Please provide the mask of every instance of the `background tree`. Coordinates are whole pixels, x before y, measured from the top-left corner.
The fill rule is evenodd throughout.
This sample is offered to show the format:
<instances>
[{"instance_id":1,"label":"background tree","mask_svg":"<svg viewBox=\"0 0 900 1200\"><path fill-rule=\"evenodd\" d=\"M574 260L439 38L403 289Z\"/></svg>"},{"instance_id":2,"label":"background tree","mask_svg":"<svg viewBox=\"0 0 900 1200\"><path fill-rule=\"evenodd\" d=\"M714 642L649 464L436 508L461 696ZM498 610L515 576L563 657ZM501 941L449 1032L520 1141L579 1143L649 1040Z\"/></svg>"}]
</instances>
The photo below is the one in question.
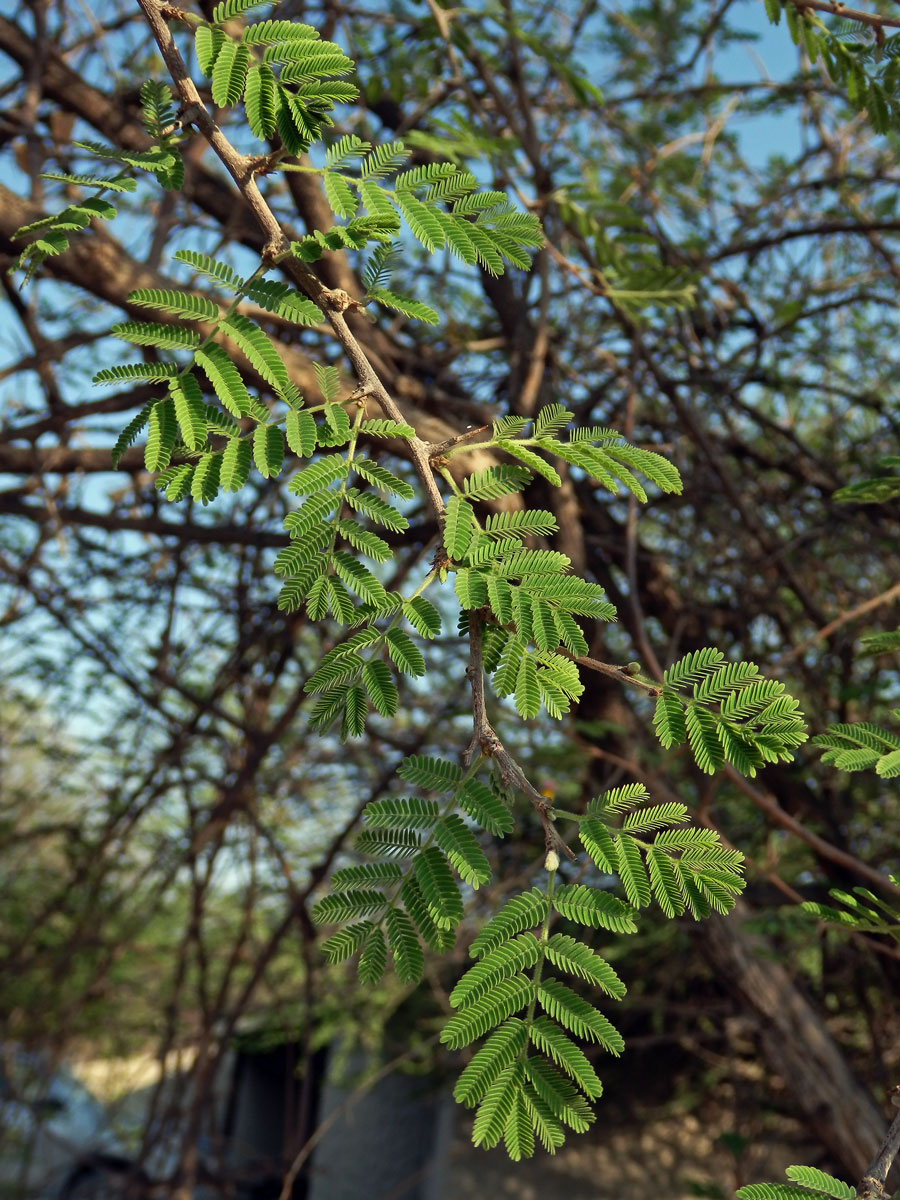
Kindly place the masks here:
<instances>
[{"instance_id":1,"label":"background tree","mask_svg":"<svg viewBox=\"0 0 900 1200\"><path fill-rule=\"evenodd\" d=\"M375 322L351 311L347 321L421 436L438 443L505 412L530 417L545 403L562 400L580 422L614 425L634 442L670 452L686 483L683 495L656 497L640 517L634 500L612 499L574 472L559 490L535 484L528 501L555 511L558 547L617 603L620 626L597 629L592 650L606 662L639 659L647 675L706 643L781 671L817 727L891 702L896 678L886 660L851 660L859 620L888 619L894 599L892 509L836 506L831 494L893 448L895 177L891 154L802 50L794 64L774 41L775 84L734 52L762 27L750 8L682 5L597 9L488 8L465 14L402 5L389 11L313 7L301 15L356 58L363 102L342 112L337 132L407 138L423 163L450 156L540 214L548 240L529 271L496 278L406 251L395 284L454 317L432 328L380 309ZM188 1170L204 1096L215 1074L219 1035L256 1008L305 1026L318 1000L309 905L368 799L379 797L402 755L434 748L434 729L465 731L464 662L447 639L447 695L411 691L406 720L345 748L306 735L303 684L320 657L321 635L305 616L278 613L270 567L289 499L273 480L209 508L170 509L148 484L141 451L126 451L116 477L108 474L111 443L151 393L133 386L98 399L87 383L112 352L102 339L113 320L146 315L127 299L133 289L168 287L168 250L189 227L198 247L242 265L262 241L197 138L188 145L185 190L125 197L128 234L98 230L47 263L30 291L5 283L12 321L0 456L9 661L73 740L86 739L102 798L86 819L29 828L54 877L4 939L17 994L6 1004L8 1037L59 1042L90 1029L89 1007L136 985L121 956L151 935L170 971L164 1007L117 1037L199 1044L193 1121L173 1112ZM775 948L807 946L803 982L752 950L735 920L689 931L708 964L672 981L665 942L622 1031L646 1029L647 1006L675 1010L687 984L750 1015L771 1068L838 1164L854 1174L869 1160L884 1122L851 1074L852 1067L877 1087L894 1069L896 956L869 940L832 948L780 921L765 930ZM616 783L635 779L683 801L753 857L757 900L769 884L791 900L819 884L861 882L890 891L879 870L895 852L897 801L878 781L818 771L812 754L749 783L730 773L710 781L648 740L645 701L600 675L590 676L571 732L582 754L532 751L534 771L550 770L570 806ZM30 7L0 20L0 44L10 68L3 128L12 187L4 189L0 233L10 263L15 228L61 207L38 172L72 169L72 137L143 149L137 91L153 50L137 10L111 5L93 26L81 12ZM315 174L296 173L267 186L275 211L301 234L333 223ZM319 393L313 365L336 353L324 329L293 330L271 317L294 381L308 397ZM433 553L434 522L423 508L402 539L400 578ZM362 296L355 256L325 255L315 267L326 286ZM855 1019L854 1036L835 1041L817 1008L828 993ZM776 131L791 130L772 157L758 147Z\"/></svg>"}]
</instances>

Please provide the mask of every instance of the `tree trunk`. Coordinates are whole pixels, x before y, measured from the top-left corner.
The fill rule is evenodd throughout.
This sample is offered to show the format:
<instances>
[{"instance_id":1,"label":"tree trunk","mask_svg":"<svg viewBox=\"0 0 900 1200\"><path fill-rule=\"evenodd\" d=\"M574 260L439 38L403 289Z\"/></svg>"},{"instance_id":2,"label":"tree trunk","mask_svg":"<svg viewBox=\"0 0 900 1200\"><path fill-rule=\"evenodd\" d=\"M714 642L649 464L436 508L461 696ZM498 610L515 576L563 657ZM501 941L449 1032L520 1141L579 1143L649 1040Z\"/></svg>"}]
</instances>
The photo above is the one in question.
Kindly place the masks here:
<instances>
[{"instance_id":1,"label":"tree trunk","mask_svg":"<svg viewBox=\"0 0 900 1200\"><path fill-rule=\"evenodd\" d=\"M784 968L772 956L759 953L764 940L745 931L742 922L752 911L742 901L728 918L714 916L697 926L702 950L715 969L757 1021L763 1053L772 1073L778 1075L813 1135L818 1138L854 1185L861 1179L884 1138L887 1121L869 1092L861 1085L818 1014L799 991ZM900 1183L896 1166L888 1181L896 1188Z\"/></svg>"}]
</instances>

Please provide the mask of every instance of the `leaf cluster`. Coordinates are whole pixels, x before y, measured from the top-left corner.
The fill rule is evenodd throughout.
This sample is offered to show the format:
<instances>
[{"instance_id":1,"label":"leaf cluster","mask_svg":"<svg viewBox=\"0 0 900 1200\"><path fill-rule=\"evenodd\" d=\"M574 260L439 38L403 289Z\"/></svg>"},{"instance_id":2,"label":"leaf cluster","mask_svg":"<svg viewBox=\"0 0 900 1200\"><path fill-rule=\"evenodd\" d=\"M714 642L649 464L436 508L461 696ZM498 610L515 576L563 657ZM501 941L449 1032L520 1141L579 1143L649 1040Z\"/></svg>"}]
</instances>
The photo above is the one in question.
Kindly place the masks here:
<instances>
[{"instance_id":1,"label":"leaf cluster","mask_svg":"<svg viewBox=\"0 0 900 1200\"><path fill-rule=\"evenodd\" d=\"M761 677L755 663L729 662L719 650L706 648L690 653L667 669L656 705L654 724L659 741L665 748L688 743L699 769L711 775L727 761L742 774L752 777L766 763L791 760L794 750L807 739L804 720L797 701L787 693L782 683Z\"/></svg>"},{"instance_id":2,"label":"leaf cluster","mask_svg":"<svg viewBox=\"0 0 900 1200\"><path fill-rule=\"evenodd\" d=\"M217 106L228 109L243 101L247 123L254 136L266 141L277 131L285 150L291 155L302 155L321 135L323 129L333 123L330 115L337 104L352 101L358 95L356 87L343 79L353 71L353 63L335 43L323 41L311 26L286 20L266 20L246 25L239 39L231 36L222 26L236 14L225 15L225 6L217 5L212 23L199 24L195 32L195 51L199 68L211 81L212 99Z\"/></svg>"},{"instance_id":3,"label":"leaf cluster","mask_svg":"<svg viewBox=\"0 0 900 1200\"><path fill-rule=\"evenodd\" d=\"M835 31L811 10L799 8L788 0L765 0L769 20L778 25L783 13L792 40L805 48L811 63L821 61L830 78L844 93L849 103L857 112L866 113L873 128L879 133L900 131L900 36L885 38L882 32L846 22ZM844 495L841 499L857 499L861 496Z\"/></svg>"},{"instance_id":4,"label":"leaf cluster","mask_svg":"<svg viewBox=\"0 0 900 1200\"><path fill-rule=\"evenodd\" d=\"M546 891L537 888L509 900L485 925L470 947L470 955L478 960L462 977L449 998L456 1011L442 1030L441 1040L455 1050L485 1038L460 1077L453 1096L476 1111L472 1141L487 1149L503 1141L512 1160L532 1156L537 1141L551 1154L564 1144L566 1128L583 1133L595 1119L592 1104L602 1093L602 1083L579 1042L591 1043L616 1056L625 1048L623 1038L604 1014L575 987L551 974L554 969L578 983L584 980L614 999L621 999L626 988L610 964L581 940L549 930L554 916L592 928L635 929L630 908L607 893L587 887L555 887L555 874L551 871Z\"/></svg>"},{"instance_id":5,"label":"leaf cluster","mask_svg":"<svg viewBox=\"0 0 900 1200\"><path fill-rule=\"evenodd\" d=\"M784 1171L790 1183L767 1183L747 1185L739 1188L735 1194L738 1200L829 1200L853 1200L857 1193L856 1189L816 1168L804 1166L790 1166Z\"/></svg>"},{"instance_id":6,"label":"leaf cluster","mask_svg":"<svg viewBox=\"0 0 900 1200\"><path fill-rule=\"evenodd\" d=\"M353 921L325 941L322 949L331 962L339 962L360 951L358 971L361 982L371 985L381 979L390 949L398 979L407 984L420 980L424 965L424 946L444 952L455 942L455 931L463 915L462 884L474 889L490 881L491 871L477 834L479 827L501 837L512 830L512 818L502 798L495 791L445 760L416 755L403 760L397 775L421 791L440 796L441 800L415 796L372 801L364 810L365 827L356 839L356 851L376 861L340 869L330 879L330 894L316 904L314 918L325 925Z\"/></svg>"},{"instance_id":7,"label":"leaf cluster","mask_svg":"<svg viewBox=\"0 0 900 1200\"><path fill-rule=\"evenodd\" d=\"M686 910L696 920L709 916L711 912L726 913L734 906L736 897L746 885L742 876L743 855L722 845L716 831L695 827L684 828L689 819L686 806L676 801L642 808L651 797L642 784L630 784L610 790L592 802L579 823L579 837L585 851L603 875L617 876L633 909L645 908L654 898L667 917L681 916Z\"/></svg>"},{"instance_id":8,"label":"leaf cluster","mask_svg":"<svg viewBox=\"0 0 900 1200\"><path fill-rule=\"evenodd\" d=\"M23 282L28 282L47 259L65 252L73 235L90 228L95 221L112 220L118 215L118 207L107 196L133 192L137 189L136 172L143 171L152 174L166 190L179 190L184 180L184 165L176 143L178 130L175 124L175 108L169 87L149 80L141 87L142 122L155 143L147 151L127 150L92 142L74 142L73 146L97 158L116 164L118 169L115 175L75 174L67 172L44 173L41 177L64 185L94 193L69 204L58 213L20 227L13 235L13 239L32 238L10 268L10 272L25 271Z\"/></svg>"}]
</instances>

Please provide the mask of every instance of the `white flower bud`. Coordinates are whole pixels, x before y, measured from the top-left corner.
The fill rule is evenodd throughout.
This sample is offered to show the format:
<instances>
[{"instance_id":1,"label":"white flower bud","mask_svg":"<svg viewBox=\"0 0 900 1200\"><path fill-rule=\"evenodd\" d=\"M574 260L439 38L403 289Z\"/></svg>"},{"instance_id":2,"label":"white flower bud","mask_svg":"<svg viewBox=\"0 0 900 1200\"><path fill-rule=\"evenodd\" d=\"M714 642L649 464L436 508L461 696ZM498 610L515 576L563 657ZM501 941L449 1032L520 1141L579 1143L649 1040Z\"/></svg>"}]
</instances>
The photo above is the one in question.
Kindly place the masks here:
<instances>
[{"instance_id":1,"label":"white flower bud","mask_svg":"<svg viewBox=\"0 0 900 1200\"><path fill-rule=\"evenodd\" d=\"M557 870L560 864L559 855L553 850L549 850L547 853L544 864L547 871L552 872Z\"/></svg>"}]
</instances>

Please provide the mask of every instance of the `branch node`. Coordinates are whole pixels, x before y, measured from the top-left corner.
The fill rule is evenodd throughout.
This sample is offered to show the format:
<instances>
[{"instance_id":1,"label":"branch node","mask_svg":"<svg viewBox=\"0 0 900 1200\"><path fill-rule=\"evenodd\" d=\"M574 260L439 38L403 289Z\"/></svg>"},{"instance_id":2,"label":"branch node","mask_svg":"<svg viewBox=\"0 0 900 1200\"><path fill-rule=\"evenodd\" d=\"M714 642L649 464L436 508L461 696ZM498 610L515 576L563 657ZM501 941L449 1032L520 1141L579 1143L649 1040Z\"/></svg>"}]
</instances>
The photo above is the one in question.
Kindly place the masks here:
<instances>
[{"instance_id":1,"label":"branch node","mask_svg":"<svg viewBox=\"0 0 900 1200\"><path fill-rule=\"evenodd\" d=\"M361 302L355 299L342 289L323 289L318 302L332 311L340 313L350 310L360 310L364 307Z\"/></svg>"},{"instance_id":2,"label":"branch node","mask_svg":"<svg viewBox=\"0 0 900 1200\"><path fill-rule=\"evenodd\" d=\"M285 251L286 245L286 240L283 234L279 233L272 235L265 244L260 255L262 262L269 266L275 266L280 260Z\"/></svg>"},{"instance_id":3,"label":"branch node","mask_svg":"<svg viewBox=\"0 0 900 1200\"><path fill-rule=\"evenodd\" d=\"M248 156L246 160L246 178L251 178L255 175L264 175L270 173L279 163L285 152L281 147L267 154L263 155Z\"/></svg>"}]
</instances>

